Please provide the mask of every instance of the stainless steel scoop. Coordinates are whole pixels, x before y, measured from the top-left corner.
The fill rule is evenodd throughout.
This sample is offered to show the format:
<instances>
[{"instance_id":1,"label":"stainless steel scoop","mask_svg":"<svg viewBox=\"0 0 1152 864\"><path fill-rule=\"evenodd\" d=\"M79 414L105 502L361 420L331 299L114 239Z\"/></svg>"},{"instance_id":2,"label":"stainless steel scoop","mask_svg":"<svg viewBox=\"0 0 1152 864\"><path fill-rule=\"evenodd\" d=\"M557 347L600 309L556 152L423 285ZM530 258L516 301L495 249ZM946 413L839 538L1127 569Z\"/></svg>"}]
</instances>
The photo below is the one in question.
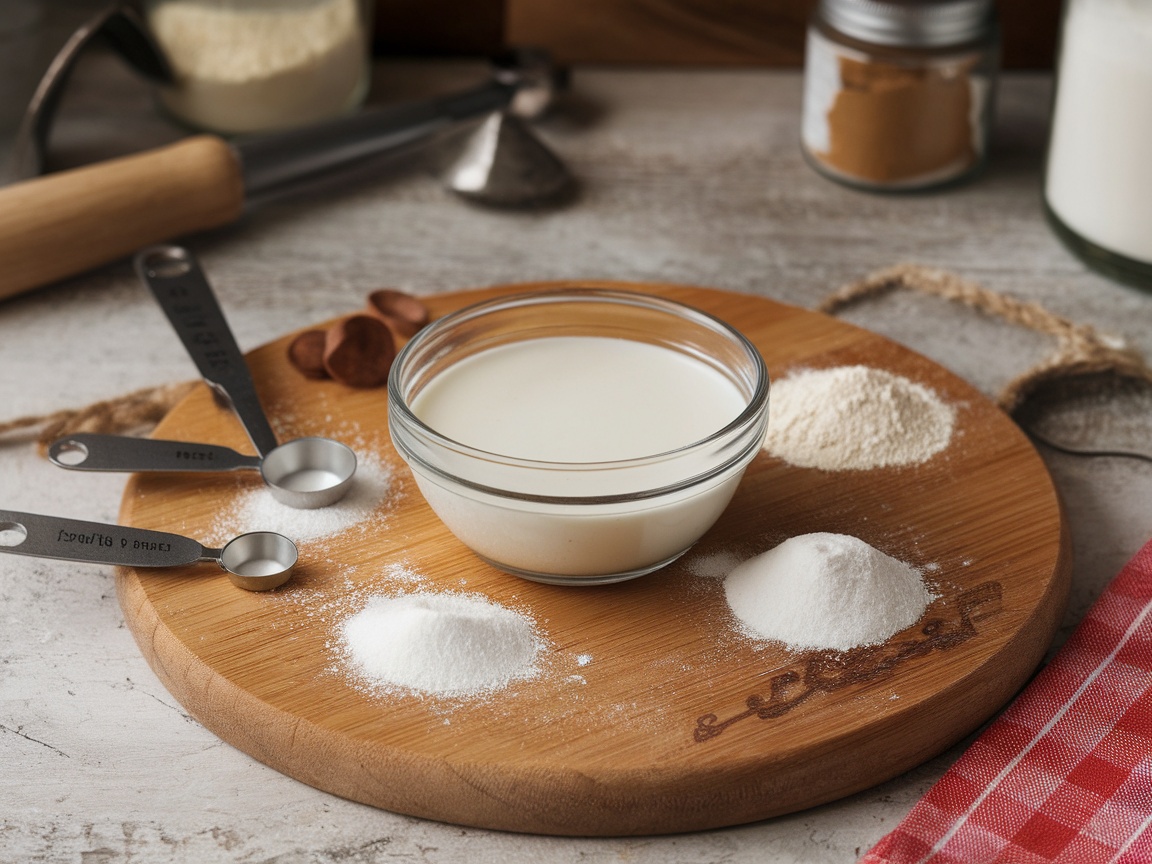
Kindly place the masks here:
<instances>
[{"instance_id":1,"label":"stainless steel scoop","mask_svg":"<svg viewBox=\"0 0 1152 864\"><path fill-rule=\"evenodd\" d=\"M0 553L91 563L139 567L168 567L215 561L238 587L251 591L269 590L284 584L289 578L298 558L297 547L288 537L272 532L254 532L240 535L218 549L205 547L191 539L171 533L13 511L0 510Z\"/></svg>"},{"instance_id":2,"label":"stainless steel scoop","mask_svg":"<svg viewBox=\"0 0 1152 864\"><path fill-rule=\"evenodd\" d=\"M350 489L356 467L356 455L346 445L330 439L314 437L279 443L261 406L251 374L203 272L189 251L178 246L164 245L142 250L135 258L136 271L152 291L207 384L231 405L260 456L258 464L232 467L259 467L274 497L286 505L302 509L313 509L335 503ZM123 464L121 470L153 470L146 464Z\"/></svg>"},{"instance_id":3,"label":"stainless steel scoop","mask_svg":"<svg viewBox=\"0 0 1152 864\"><path fill-rule=\"evenodd\" d=\"M149 439L124 436L82 433L58 439L48 447L48 458L57 466L72 470L103 472L225 472L237 470L259 470L272 495L283 504L301 509L312 509L330 504L333 491L352 478L356 463L354 453L344 445L326 438L310 437L295 439L277 447L266 458L243 454L223 446L159 439Z\"/></svg>"}]
</instances>

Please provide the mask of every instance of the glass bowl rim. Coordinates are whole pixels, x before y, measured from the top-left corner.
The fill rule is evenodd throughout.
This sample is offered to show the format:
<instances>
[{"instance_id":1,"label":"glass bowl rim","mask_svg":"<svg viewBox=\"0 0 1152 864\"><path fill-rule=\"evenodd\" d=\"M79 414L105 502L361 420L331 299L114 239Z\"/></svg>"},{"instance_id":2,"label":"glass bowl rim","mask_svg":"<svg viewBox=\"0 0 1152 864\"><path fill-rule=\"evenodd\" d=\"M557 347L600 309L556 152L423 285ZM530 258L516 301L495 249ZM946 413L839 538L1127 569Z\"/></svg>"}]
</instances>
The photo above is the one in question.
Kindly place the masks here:
<instances>
[{"instance_id":1,"label":"glass bowl rim","mask_svg":"<svg viewBox=\"0 0 1152 864\"><path fill-rule=\"evenodd\" d=\"M468 458L515 468L576 473L623 470L669 460L702 450L749 427L764 411L769 399L770 379L766 364L756 346L739 330L716 316L688 304L658 295L615 288L566 287L553 289L538 289L490 298L465 306L434 321L415 335L399 352L390 371L387 385L390 420L394 410L402 423L436 446ZM670 450L622 460L571 462L529 459L475 448L442 434L419 419L401 394L400 378L412 356L436 336L465 322L509 308L561 302L600 302L639 306L676 317L728 338L744 352L752 367L753 390L743 410L733 419L705 437ZM609 501L654 497L694 485L720 473L745 455L743 448L737 455L716 465L712 471L644 493L600 496L545 496L522 493L475 483L417 458L421 466L446 479L486 493L525 500L571 503L605 503Z\"/></svg>"}]
</instances>

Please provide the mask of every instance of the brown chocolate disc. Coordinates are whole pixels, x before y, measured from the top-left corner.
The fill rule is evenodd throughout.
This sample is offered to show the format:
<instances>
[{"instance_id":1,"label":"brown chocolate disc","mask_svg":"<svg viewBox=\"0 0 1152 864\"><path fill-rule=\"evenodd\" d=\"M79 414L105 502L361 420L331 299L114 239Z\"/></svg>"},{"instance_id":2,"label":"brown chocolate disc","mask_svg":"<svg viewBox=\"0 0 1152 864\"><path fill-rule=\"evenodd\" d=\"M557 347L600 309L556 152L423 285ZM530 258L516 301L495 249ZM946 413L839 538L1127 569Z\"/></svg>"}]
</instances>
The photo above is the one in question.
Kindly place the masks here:
<instances>
[{"instance_id":1,"label":"brown chocolate disc","mask_svg":"<svg viewBox=\"0 0 1152 864\"><path fill-rule=\"evenodd\" d=\"M321 330L309 330L301 333L291 342L288 348L288 358L293 367L307 378L316 379L323 379L329 377L324 364L324 357L326 338L325 332Z\"/></svg>"},{"instance_id":2,"label":"brown chocolate disc","mask_svg":"<svg viewBox=\"0 0 1152 864\"><path fill-rule=\"evenodd\" d=\"M324 366L332 379L353 387L376 387L386 383L391 364L396 353L394 340L391 331L380 319L366 315L353 315L337 323L327 331L323 359Z\"/></svg>"},{"instance_id":3,"label":"brown chocolate disc","mask_svg":"<svg viewBox=\"0 0 1152 864\"><path fill-rule=\"evenodd\" d=\"M429 311L421 301L412 295L393 289L381 289L368 294L369 311L383 319L399 335L405 338L411 337L429 322Z\"/></svg>"}]
</instances>

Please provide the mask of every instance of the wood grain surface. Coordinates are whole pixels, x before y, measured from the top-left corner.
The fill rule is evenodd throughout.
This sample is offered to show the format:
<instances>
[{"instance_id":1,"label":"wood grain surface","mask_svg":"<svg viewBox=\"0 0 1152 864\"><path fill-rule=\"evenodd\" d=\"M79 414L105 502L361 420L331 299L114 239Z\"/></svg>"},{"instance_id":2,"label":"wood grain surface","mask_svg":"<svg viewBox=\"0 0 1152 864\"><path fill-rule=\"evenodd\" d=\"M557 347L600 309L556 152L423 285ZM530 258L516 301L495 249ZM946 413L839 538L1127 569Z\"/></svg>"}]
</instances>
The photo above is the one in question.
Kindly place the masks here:
<instances>
[{"instance_id":1,"label":"wood grain surface","mask_svg":"<svg viewBox=\"0 0 1152 864\"><path fill-rule=\"evenodd\" d=\"M176 571L122 570L116 581L125 618L146 658L168 689L199 721L229 743L302 782L389 810L469 825L551 834L610 835L681 832L753 821L847 795L910 768L965 736L1010 698L1038 663L1057 626L1068 591L1070 549L1059 503L1044 465L1023 435L992 403L955 375L889 340L833 319L759 297L689 287L628 286L688 302L736 325L758 346L776 379L795 368L861 363L889 369L932 387L957 409L957 432L949 449L921 466L862 472L830 472L793 468L763 453L753 462L727 513L687 556L659 573L611 587L569 588L528 583L489 568L451 537L427 508L387 438L385 393L304 380L286 365L288 336L249 355L264 403L282 435L331 434L392 469L392 492L367 521L333 536L301 544L301 563L288 586L263 595L239 591L208 565ZM939 596L920 622L882 645L845 652L787 652L781 645L742 637L727 611L716 569L810 530L847 532L921 569ZM410 591L412 573L435 589L476 593L532 615L549 646L541 675L472 701L374 693L357 684L338 652L337 627L371 595ZM243 477L135 476L126 488L122 523L201 536L219 530L219 517L257 482ZM169 415L155 435L243 447L243 432L201 388ZM435 314L512 289L498 288L428 298Z\"/></svg>"}]
</instances>

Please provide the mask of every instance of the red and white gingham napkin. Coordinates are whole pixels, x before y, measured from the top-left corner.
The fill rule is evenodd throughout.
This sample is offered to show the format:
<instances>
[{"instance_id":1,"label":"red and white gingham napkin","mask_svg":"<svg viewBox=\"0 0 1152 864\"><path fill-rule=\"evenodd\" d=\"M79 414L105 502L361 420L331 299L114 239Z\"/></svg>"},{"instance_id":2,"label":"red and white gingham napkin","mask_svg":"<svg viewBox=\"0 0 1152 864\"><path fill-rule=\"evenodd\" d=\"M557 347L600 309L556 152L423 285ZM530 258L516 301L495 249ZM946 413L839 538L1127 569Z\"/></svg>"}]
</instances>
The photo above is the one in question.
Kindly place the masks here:
<instances>
[{"instance_id":1,"label":"red and white gingham napkin","mask_svg":"<svg viewBox=\"0 0 1152 864\"><path fill-rule=\"evenodd\" d=\"M1051 861L1072 864L1149 864L1152 860L1152 545L1150 541L1113 581L1053 660L929 791L900 824L861 859L861 864L1038 864Z\"/></svg>"}]
</instances>

